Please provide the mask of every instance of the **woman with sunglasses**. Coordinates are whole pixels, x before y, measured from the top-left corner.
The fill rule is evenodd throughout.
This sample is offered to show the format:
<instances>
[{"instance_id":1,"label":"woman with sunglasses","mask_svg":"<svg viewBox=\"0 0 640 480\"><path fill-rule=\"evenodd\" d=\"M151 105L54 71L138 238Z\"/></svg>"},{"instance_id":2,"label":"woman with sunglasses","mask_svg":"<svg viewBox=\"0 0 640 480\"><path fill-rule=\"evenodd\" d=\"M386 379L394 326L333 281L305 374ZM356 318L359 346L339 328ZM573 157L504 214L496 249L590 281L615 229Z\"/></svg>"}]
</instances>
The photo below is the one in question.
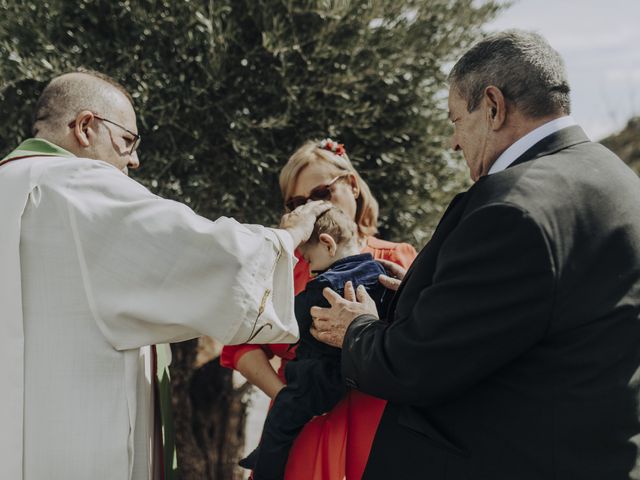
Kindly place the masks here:
<instances>
[{"instance_id":1,"label":"woman with sunglasses","mask_svg":"<svg viewBox=\"0 0 640 480\"><path fill-rule=\"evenodd\" d=\"M360 248L363 253L370 253L376 258L396 263L407 269L417 254L411 245L388 242L374 237L377 232L378 205L369 188L352 165L342 145L328 138L320 142L308 141L291 156L281 172L279 181L286 211L290 211L310 200L329 200L357 222ZM374 436L386 402L351 389L349 394L328 414L316 417L305 426L293 445L286 468L285 480L358 480L362 477ZM254 345L224 346L221 357L221 365L237 370L272 399L283 388L284 368L287 362L295 357L295 345ZM311 276L308 264L298 255L298 262L294 271L295 293L302 292ZM281 357L281 365L277 373L268 360L274 356Z\"/></svg>"}]
</instances>

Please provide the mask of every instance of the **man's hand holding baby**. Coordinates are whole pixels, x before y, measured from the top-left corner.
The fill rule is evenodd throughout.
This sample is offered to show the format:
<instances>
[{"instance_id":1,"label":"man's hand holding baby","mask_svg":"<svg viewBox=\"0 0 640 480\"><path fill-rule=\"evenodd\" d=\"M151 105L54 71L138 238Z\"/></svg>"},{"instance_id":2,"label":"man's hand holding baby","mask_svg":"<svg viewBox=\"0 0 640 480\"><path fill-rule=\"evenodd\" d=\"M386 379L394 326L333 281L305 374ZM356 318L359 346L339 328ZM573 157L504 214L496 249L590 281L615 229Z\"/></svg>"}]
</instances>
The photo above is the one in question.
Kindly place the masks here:
<instances>
[{"instance_id":1,"label":"man's hand holding baby","mask_svg":"<svg viewBox=\"0 0 640 480\"><path fill-rule=\"evenodd\" d=\"M365 314L378 317L376 305L363 286L359 286L355 292L352 282L346 282L344 290L344 298L329 288L324 289L323 294L330 304L330 308L324 308L315 306L311 308L311 315L313 319L313 325L311 329L312 334L317 340L341 349L348 326L358 317Z\"/></svg>"}]
</instances>

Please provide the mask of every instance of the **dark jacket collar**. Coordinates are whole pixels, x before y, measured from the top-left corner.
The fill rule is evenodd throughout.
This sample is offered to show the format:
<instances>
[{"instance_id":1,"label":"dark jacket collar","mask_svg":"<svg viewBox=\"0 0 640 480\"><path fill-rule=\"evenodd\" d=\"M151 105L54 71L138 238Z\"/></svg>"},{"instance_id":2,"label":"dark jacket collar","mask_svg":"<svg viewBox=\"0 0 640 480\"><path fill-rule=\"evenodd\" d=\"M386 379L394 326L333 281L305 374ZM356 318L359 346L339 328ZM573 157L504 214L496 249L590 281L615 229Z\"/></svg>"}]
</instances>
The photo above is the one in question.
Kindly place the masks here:
<instances>
[{"instance_id":1,"label":"dark jacket collar","mask_svg":"<svg viewBox=\"0 0 640 480\"><path fill-rule=\"evenodd\" d=\"M581 143L591 142L581 127L577 125L573 125L560 130L544 138L535 144L512 163L508 168L538 158L549 155Z\"/></svg>"}]
</instances>

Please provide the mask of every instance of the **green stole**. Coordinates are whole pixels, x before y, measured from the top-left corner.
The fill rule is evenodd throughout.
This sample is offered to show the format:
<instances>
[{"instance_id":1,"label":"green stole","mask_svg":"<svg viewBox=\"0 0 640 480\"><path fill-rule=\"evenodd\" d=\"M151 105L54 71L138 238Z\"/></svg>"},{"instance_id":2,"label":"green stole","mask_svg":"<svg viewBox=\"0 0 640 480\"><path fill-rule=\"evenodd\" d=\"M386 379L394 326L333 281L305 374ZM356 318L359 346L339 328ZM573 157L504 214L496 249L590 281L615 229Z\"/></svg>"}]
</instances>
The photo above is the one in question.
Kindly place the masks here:
<instances>
[{"instance_id":1,"label":"green stole","mask_svg":"<svg viewBox=\"0 0 640 480\"><path fill-rule=\"evenodd\" d=\"M162 453L164 480L178 480L178 467L172 404L170 376L169 366L171 362L171 350L169 344L158 344L153 349L156 353L156 391L157 405L159 406L162 438Z\"/></svg>"},{"instance_id":2,"label":"green stole","mask_svg":"<svg viewBox=\"0 0 640 480\"><path fill-rule=\"evenodd\" d=\"M46 140L38 138L31 138L22 142L19 146L0 161L0 165L15 160L26 157L41 156L70 157L75 157L75 155L60 147Z\"/></svg>"}]
</instances>

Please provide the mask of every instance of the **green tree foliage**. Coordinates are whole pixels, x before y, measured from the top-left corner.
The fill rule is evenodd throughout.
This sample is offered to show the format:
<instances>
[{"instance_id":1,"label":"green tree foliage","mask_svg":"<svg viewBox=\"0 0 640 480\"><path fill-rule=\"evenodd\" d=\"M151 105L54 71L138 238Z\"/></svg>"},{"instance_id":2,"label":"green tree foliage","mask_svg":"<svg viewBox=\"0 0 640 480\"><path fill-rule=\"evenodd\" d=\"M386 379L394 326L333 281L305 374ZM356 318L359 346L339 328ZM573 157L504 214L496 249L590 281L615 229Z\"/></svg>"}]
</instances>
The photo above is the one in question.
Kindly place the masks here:
<instances>
[{"instance_id":1,"label":"green tree foliage","mask_svg":"<svg viewBox=\"0 0 640 480\"><path fill-rule=\"evenodd\" d=\"M52 76L81 67L102 71L121 81L134 96L143 143L140 149L142 168L133 175L161 195L183 201L210 219L224 214L246 222L276 224L283 209L276 178L287 157L306 139L330 136L345 143L352 160L370 185L381 206L381 237L422 245L451 195L466 186L467 174L460 156L448 154L444 67L479 36L481 26L499 10L495 1L469 0L111 0L0 0L0 157L30 135L31 114L37 96ZM246 386L234 389L229 371L219 368L212 352L202 361L205 339L173 345L172 384L181 479L242 478L235 464L242 450Z\"/></svg>"},{"instance_id":2,"label":"green tree foliage","mask_svg":"<svg viewBox=\"0 0 640 480\"><path fill-rule=\"evenodd\" d=\"M443 147L448 133L443 96L443 66L456 58L462 48L478 37L480 26L498 10L494 3L469 0L287 0L77 0L0 0L0 155L30 134L30 115L36 96L51 76L80 67L102 70L123 82L135 97L143 143L140 152L143 166L134 176L162 195L182 200L209 217L226 215L250 222L276 224L281 208L276 175L292 151L308 138L334 137L345 143L352 158L381 204L381 231L384 238L408 240L419 246L430 231L448 197L467 181L458 156L451 157Z\"/></svg>"}]
</instances>

